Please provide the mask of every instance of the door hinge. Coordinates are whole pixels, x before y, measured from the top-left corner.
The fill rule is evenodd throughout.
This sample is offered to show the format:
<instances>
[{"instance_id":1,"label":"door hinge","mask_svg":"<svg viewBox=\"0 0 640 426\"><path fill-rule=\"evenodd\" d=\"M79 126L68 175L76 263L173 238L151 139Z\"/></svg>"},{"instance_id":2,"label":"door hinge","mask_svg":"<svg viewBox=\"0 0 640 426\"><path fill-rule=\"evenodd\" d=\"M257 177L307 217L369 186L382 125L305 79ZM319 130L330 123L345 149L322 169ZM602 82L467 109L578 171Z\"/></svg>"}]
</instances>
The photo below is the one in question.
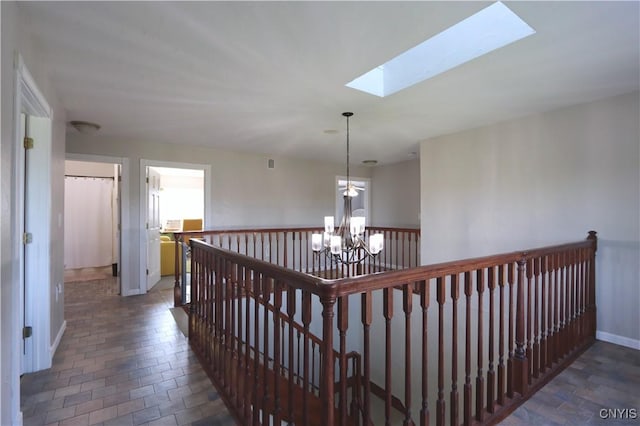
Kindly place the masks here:
<instances>
[{"instance_id":1,"label":"door hinge","mask_svg":"<svg viewBox=\"0 0 640 426\"><path fill-rule=\"evenodd\" d=\"M146 177L146 182L148 185L149 181L149 177Z\"/></svg>"},{"instance_id":2,"label":"door hinge","mask_svg":"<svg viewBox=\"0 0 640 426\"><path fill-rule=\"evenodd\" d=\"M34 141L33 139L29 137L25 137L23 143L25 149L33 149L34 145Z\"/></svg>"},{"instance_id":3,"label":"door hinge","mask_svg":"<svg viewBox=\"0 0 640 426\"><path fill-rule=\"evenodd\" d=\"M23 235L23 244L28 244L32 243L33 239L33 237L32 233L25 232Z\"/></svg>"},{"instance_id":4,"label":"door hinge","mask_svg":"<svg viewBox=\"0 0 640 426\"><path fill-rule=\"evenodd\" d=\"M33 331L31 326L27 326L23 327L23 339L26 339L32 337L32 335Z\"/></svg>"},{"instance_id":5,"label":"door hinge","mask_svg":"<svg viewBox=\"0 0 640 426\"><path fill-rule=\"evenodd\" d=\"M146 275L149 275L149 271L150 270L146 269Z\"/></svg>"}]
</instances>

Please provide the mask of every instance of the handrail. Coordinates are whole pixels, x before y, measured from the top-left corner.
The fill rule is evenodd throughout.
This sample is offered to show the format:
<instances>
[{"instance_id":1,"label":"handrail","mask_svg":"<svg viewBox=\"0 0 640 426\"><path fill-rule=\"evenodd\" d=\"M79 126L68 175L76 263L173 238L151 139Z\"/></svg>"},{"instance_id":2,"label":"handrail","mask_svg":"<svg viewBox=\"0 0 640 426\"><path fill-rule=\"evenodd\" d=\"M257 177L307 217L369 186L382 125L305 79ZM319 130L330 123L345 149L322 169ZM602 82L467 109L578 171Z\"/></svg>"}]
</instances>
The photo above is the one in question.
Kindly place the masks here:
<instances>
[{"instance_id":1,"label":"handrail","mask_svg":"<svg viewBox=\"0 0 640 426\"><path fill-rule=\"evenodd\" d=\"M321 278L193 239L190 239L193 301L191 306L189 340L239 421L249 425L296 418L295 423L310 424L312 402L306 391L296 401L290 391L287 401L279 401L280 382L268 383L267 376L297 366L303 389L310 390L318 371L321 424L353 424L347 409L348 397L358 413L358 424L371 424L373 396L385 401L385 421L390 422L392 405L403 407L404 424L427 423L432 415L436 425L498 422L587 348L596 337L595 275L596 232L590 231L587 240L475 258L337 279ZM272 360L272 370L250 363L239 342L254 346ZM303 356L293 362L293 329L299 330L298 345ZM347 390L347 364L359 365L351 376L356 384ZM310 345L321 347L318 365L310 355ZM322 329L322 337L311 337L310 329ZM373 381L384 377L384 386L374 385ZM289 383L281 385L293 389L292 376L289 372ZM287 322L289 336L279 330ZM251 407L262 407L259 415Z\"/></svg>"},{"instance_id":2,"label":"handrail","mask_svg":"<svg viewBox=\"0 0 640 426\"><path fill-rule=\"evenodd\" d=\"M569 249L588 248L593 244L590 240L548 246L540 248L520 251L516 251L462 260L451 261L400 270L383 271L361 276L331 279L314 276L285 268L226 249L214 246L202 241L194 240L197 245L213 252L220 251L228 259L241 262L259 272L269 272L275 278L289 281L296 284L298 289L308 291L320 297L337 297L358 294L368 291L393 287L400 282L412 282L433 279L441 276L464 272L468 270L489 267L496 264L514 262Z\"/></svg>"},{"instance_id":3,"label":"handrail","mask_svg":"<svg viewBox=\"0 0 640 426\"><path fill-rule=\"evenodd\" d=\"M361 268L347 267L335 264L334 260L314 253L311 248L311 234L324 231L321 227L267 228L211 229L195 231L173 232L175 243L174 307L180 306L186 302L184 284L188 281L184 272L187 268L185 254L191 249L185 243L193 239L204 241L214 246L243 254L253 259L258 259L293 270L331 278L368 274L384 270L410 268L419 265L420 229L373 226L368 226L365 230L365 236L374 232L385 234L385 247L379 255L366 261Z\"/></svg>"}]
</instances>

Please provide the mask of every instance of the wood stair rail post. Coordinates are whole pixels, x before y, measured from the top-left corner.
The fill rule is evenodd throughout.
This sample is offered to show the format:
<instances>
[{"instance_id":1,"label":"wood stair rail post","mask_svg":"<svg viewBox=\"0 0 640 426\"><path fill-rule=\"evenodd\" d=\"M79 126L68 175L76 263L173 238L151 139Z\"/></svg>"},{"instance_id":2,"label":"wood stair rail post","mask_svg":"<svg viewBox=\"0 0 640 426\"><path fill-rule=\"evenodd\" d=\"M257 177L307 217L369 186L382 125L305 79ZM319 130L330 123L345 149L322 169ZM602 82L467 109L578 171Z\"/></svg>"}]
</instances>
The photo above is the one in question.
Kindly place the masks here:
<instances>
[{"instance_id":1,"label":"wood stair rail post","mask_svg":"<svg viewBox=\"0 0 640 426\"><path fill-rule=\"evenodd\" d=\"M589 288L587 292L588 300L587 310L589 311L588 316L589 329L588 330L589 336L593 339L595 339L596 329L596 299L595 292L596 278L595 280L596 268L597 236L597 232L592 230L588 232L587 240L592 241L592 249L589 261L589 272L588 284Z\"/></svg>"},{"instance_id":2,"label":"wood stair rail post","mask_svg":"<svg viewBox=\"0 0 640 426\"><path fill-rule=\"evenodd\" d=\"M517 262L518 266L517 271L516 308L516 324L515 349L513 366L514 378L514 390L524 396L526 395L528 388L528 375L529 369L528 360L526 354L525 317L524 299L525 287L526 252L522 256Z\"/></svg>"},{"instance_id":3,"label":"wood stair rail post","mask_svg":"<svg viewBox=\"0 0 640 426\"><path fill-rule=\"evenodd\" d=\"M335 376L334 370L335 366L335 357L333 345L333 330L334 308L336 300L335 295L325 295L320 298L323 308L322 312L323 326L323 332L321 360L323 368L321 376L321 386L320 393L322 408L322 424L327 425L331 425L335 424L335 394L334 390Z\"/></svg>"},{"instance_id":4,"label":"wood stair rail post","mask_svg":"<svg viewBox=\"0 0 640 426\"><path fill-rule=\"evenodd\" d=\"M175 243L174 257L174 307L178 307L182 305L182 294L180 284L180 273L179 264L180 266L179 251L181 246L181 242L182 236L174 234L174 245Z\"/></svg>"}]
</instances>

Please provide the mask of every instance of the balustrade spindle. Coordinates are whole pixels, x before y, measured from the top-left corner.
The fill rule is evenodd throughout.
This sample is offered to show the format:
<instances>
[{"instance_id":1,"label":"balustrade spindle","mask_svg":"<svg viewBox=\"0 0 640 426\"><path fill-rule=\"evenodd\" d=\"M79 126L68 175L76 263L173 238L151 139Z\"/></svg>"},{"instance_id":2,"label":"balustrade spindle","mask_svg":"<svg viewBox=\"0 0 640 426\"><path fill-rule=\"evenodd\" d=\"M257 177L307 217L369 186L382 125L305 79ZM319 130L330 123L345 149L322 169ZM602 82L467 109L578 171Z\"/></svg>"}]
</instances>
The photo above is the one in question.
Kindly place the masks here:
<instances>
[{"instance_id":1,"label":"balustrade spindle","mask_svg":"<svg viewBox=\"0 0 640 426\"><path fill-rule=\"evenodd\" d=\"M531 370L533 366L533 329L532 306L533 295L532 292L533 286L532 282L533 272L532 260L528 258L525 262L526 290L526 311L525 328L526 332L525 341L525 356L528 361L527 378L527 384L531 384L532 375Z\"/></svg>"},{"instance_id":2,"label":"balustrade spindle","mask_svg":"<svg viewBox=\"0 0 640 426\"><path fill-rule=\"evenodd\" d=\"M346 345L346 336L348 328L348 296L343 296L338 299L338 314L339 348L340 389L339 402L340 424L346 426L347 424L347 368Z\"/></svg>"},{"instance_id":3,"label":"balustrade spindle","mask_svg":"<svg viewBox=\"0 0 640 426\"><path fill-rule=\"evenodd\" d=\"M478 269L476 272L476 283L478 295L478 307L477 330L477 365L476 388L476 412L475 419L481 422L484 420L484 412L485 388L483 372L483 343L484 339L483 316L483 296L485 284L485 274L484 269Z\"/></svg>"},{"instance_id":4,"label":"balustrade spindle","mask_svg":"<svg viewBox=\"0 0 640 426\"><path fill-rule=\"evenodd\" d=\"M498 351L499 355L498 362L498 374L497 378L498 382L497 389L497 402L501 405L505 405L505 376L504 353L505 349L504 338L505 333L504 324L504 290L505 286L504 273L504 265L498 265L499 306L499 334Z\"/></svg>"},{"instance_id":5,"label":"balustrade spindle","mask_svg":"<svg viewBox=\"0 0 640 426\"><path fill-rule=\"evenodd\" d=\"M282 416L280 396L281 394L280 386L281 350L281 330L280 323L282 303L282 284L278 281L276 281L273 286L274 300L274 307L273 316L274 322L273 326L274 334L273 348L274 346L273 367L272 373L274 380L274 387L273 394L274 398L273 421L274 425L280 425L282 421Z\"/></svg>"},{"instance_id":6,"label":"balustrade spindle","mask_svg":"<svg viewBox=\"0 0 640 426\"><path fill-rule=\"evenodd\" d=\"M261 287L260 283L262 276L254 271L253 281L254 307L254 338L253 351L254 355L253 360L253 410L252 409L253 415L252 420L254 425L258 425L260 422L259 412L258 408L260 403L259 398L259 383L260 379L259 358L258 349L260 346L260 337L259 300L261 296Z\"/></svg>"},{"instance_id":7,"label":"balustrade spindle","mask_svg":"<svg viewBox=\"0 0 640 426\"><path fill-rule=\"evenodd\" d=\"M244 266L238 265L237 297L235 299L235 303L237 304L236 313L237 335L233 335L236 342L237 353L236 356L237 358L234 384L237 389L236 396L236 404L239 408L239 412L243 412L244 397L243 392L244 390L242 378L244 375L244 365L245 360L243 354L243 311L242 306L243 300L249 296L245 294L244 288L246 284L246 269Z\"/></svg>"},{"instance_id":8,"label":"balustrade spindle","mask_svg":"<svg viewBox=\"0 0 640 426\"><path fill-rule=\"evenodd\" d=\"M515 341L516 345L514 355L513 370L514 368L514 389L523 396L527 394L529 370L528 360L526 352L527 338L525 332L525 310L524 306L525 282L525 277L526 261L521 258L518 263L516 306L516 334Z\"/></svg>"},{"instance_id":9,"label":"balustrade spindle","mask_svg":"<svg viewBox=\"0 0 640 426\"><path fill-rule=\"evenodd\" d=\"M445 279L442 277L437 277L437 291L438 313L438 397L436 405L436 422L438 426L443 426L445 423L445 411L444 388L444 359L445 355L444 340L444 304L446 300L445 283Z\"/></svg>"},{"instance_id":10,"label":"balustrade spindle","mask_svg":"<svg viewBox=\"0 0 640 426\"><path fill-rule=\"evenodd\" d=\"M403 307L405 315L405 399L405 416L403 424L405 426L413 426L412 414L411 381L412 374L411 365L411 342L412 338L411 331L411 318L413 302L413 284L405 284L403 290Z\"/></svg>"},{"instance_id":11,"label":"balustrade spindle","mask_svg":"<svg viewBox=\"0 0 640 426\"><path fill-rule=\"evenodd\" d=\"M514 383L515 379L514 360L514 327L516 320L514 309L514 275L515 263L512 262L507 265L507 277L509 289L509 298L508 343L507 377L507 395L510 399L514 397Z\"/></svg>"},{"instance_id":12,"label":"balustrade spindle","mask_svg":"<svg viewBox=\"0 0 640 426\"><path fill-rule=\"evenodd\" d=\"M458 275L454 274L450 276L452 307L452 340L451 363L451 386L450 399L451 403L450 412L450 424L453 426L459 425L459 409L457 383L458 377L457 379L458 343L458 339L457 302L459 298L459 290Z\"/></svg>"},{"instance_id":13,"label":"balustrade spindle","mask_svg":"<svg viewBox=\"0 0 640 426\"><path fill-rule=\"evenodd\" d=\"M253 272L249 269L245 269L245 278L244 282L245 298L245 359L244 366L245 370L244 379L245 384L243 389L248 396L251 391L251 381L252 373L251 369L252 365L251 352L251 347L250 345L251 339L250 316L251 300L255 300L254 292L252 288L252 276ZM250 424L251 416L252 412L251 405L245 398L244 413L245 424Z\"/></svg>"},{"instance_id":14,"label":"balustrade spindle","mask_svg":"<svg viewBox=\"0 0 640 426\"><path fill-rule=\"evenodd\" d=\"M302 319L304 331L303 334L303 387L303 424L309 424L309 392L312 391L310 384L309 369L309 362L310 358L309 349L309 327L311 320L311 294L307 291L303 291L302 304Z\"/></svg>"},{"instance_id":15,"label":"balustrade spindle","mask_svg":"<svg viewBox=\"0 0 640 426\"><path fill-rule=\"evenodd\" d=\"M392 394L392 334L391 326L393 315L393 288L385 288L383 291L383 313L385 320L385 393L385 425L391 425Z\"/></svg>"},{"instance_id":16,"label":"balustrade spindle","mask_svg":"<svg viewBox=\"0 0 640 426\"><path fill-rule=\"evenodd\" d=\"M429 423L428 387L428 373L429 369L428 356L428 311L430 295L430 281L424 280L420 284L421 291L420 298L420 302L422 310L422 401L420 415L420 426L427 426Z\"/></svg>"},{"instance_id":17,"label":"balustrade spindle","mask_svg":"<svg viewBox=\"0 0 640 426\"><path fill-rule=\"evenodd\" d=\"M293 424L294 412L294 376L299 376L299 369L298 374L294 374L294 329L292 325L294 322L296 310L296 290L289 286L287 289L287 313L290 323L288 329L288 372L289 370L288 379L288 412L289 424ZM298 354L299 352L299 332L298 334ZM299 356L297 366L299 367Z\"/></svg>"},{"instance_id":18,"label":"balustrade spindle","mask_svg":"<svg viewBox=\"0 0 640 426\"><path fill-rule=\"evenodd\" d=\"M540 273L539 258L532 258L530 264L533 268L534 296L534 306L533 329L532 338L533 342L531 363L532 361L532 373L530 381L534 378L538 379L540 368L540 325L539 318L540 310L539 312L540 304L539 291Z\"/></svg>"},{"instance_id":19,"label":"balustrade spindle","mask_svg":"<svg viewBox=\"0 0 640 426\"><path fill-rule=\"evenodd\" d=\"M549 302L549 295L547 277L547 256L542 256L539 260L540 264L541 284L541 313L540 311L541 319L541 336L540 351L541 355L540 360L540 372L544 374L546 370L548 361L547 321L549 309L548 300Z\"/></svg>"},{"instance_id":20,"label":"balustrade spindle","mask_svg":"<svg viewBox=\"0 0 640 426\"><path fill-rule=\"evenodd\" d=\"M471 272L467 271L464 274L464 285L466 300L466 313L465 334L466 338L465 343L465 378L463 388L463 425L470 425L472 418L472 405L471 362L471 297L473 289L473 285L471 277Z\"/></svg>"},{"instance_id":21,"label":"balustrade spindle","mask_svg":"<svg viewBox=\"0 0 640 426\"><path fill-rule=\"evenodd\" d=\"M370 342L370 326L372 322L372 296L371 292L366 292L361 294L361 306L363 330L363 347L364 369L364 415L363 420L365 425L369 425L371 422L371 394L370 377L371 365Z\"/></svg>"},{"instance_id":22,"label":"balustrade spindle","mask_svg":"<svg viewBox=\"0 0 640 426\"><path fill-rule=\"evenodd\" d=\"M495 313L494 302L494 291L496 286L495 277L495 271L494 267L489 267L487 272L488 276L489 300L489 329L488 352L489 362L487 376L487 412L492 414L495 410L495 382L494 359L494 333L495 329L494 324L494 317Z\"/></svg>"}]
</instances>

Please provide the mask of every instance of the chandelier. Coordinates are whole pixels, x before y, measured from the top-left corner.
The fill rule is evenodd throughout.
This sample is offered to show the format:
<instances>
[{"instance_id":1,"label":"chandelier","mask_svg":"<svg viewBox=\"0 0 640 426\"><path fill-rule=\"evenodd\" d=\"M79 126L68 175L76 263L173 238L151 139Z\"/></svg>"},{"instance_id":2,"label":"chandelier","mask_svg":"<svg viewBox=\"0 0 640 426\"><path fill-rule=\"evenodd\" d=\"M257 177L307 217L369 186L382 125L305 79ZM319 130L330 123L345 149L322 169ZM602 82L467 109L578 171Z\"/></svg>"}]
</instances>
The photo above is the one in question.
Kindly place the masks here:
<instances>
[{"instance_id":1,"label":"chandelier","mask_svg":"<svg viewBox=\"0 0 640 426\"><path fill-rule=\"evenodd\" d=\"M365 216L352 216L352 198L358 196L358 187L351 183L349 172L349 117L353 116L353 112L345 112L341 114L346 117L347 127L346 139L347 153L347 160L346 167L347 177L345 189L343 194L344 206L343 216L336 232L333 216L324 216L324 233L312 233L312 250L319 254L323 254L341 264L351 265L360 263L369 257L374 257L384 248L384 234L378 233L369 236L369 243L365 243Z\"/></svg>"}]
</instances>

